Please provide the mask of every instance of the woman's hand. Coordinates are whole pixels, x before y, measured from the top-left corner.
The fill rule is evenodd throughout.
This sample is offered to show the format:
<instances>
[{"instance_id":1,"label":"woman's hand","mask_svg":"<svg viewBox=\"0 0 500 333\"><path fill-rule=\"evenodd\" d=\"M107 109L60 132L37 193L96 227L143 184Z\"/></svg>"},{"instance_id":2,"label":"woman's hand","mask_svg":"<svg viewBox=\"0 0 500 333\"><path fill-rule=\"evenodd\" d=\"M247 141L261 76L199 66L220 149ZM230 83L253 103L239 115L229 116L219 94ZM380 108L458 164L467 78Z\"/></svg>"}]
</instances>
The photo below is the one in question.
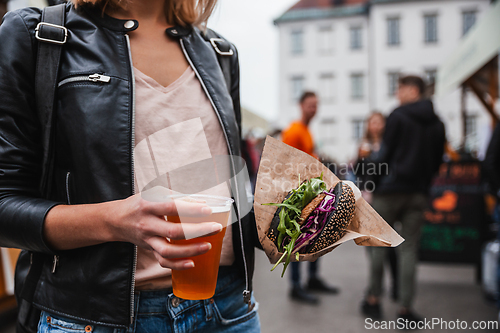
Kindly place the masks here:
<instances>
[{"instance_id":1,"label":"woman's hand","mask_svg":"<svg viewBox=\"0 0 500 333\"><path fill-rule=\"evenodd\" d=\"M211 213L211 208L203 204L180 202L152 202L142 199L139 193L126 199L98 204L69 206L65 205L55 206L47 215L44 227L44 236L49 245L56 249L62 250L94 245L105 242L116 241L129 242L146 249L152 250L161 266L178 270L191 268L195 266L192 260L182 258L200 255L210 250L211 244L207 242L196 243L187 245L173 245L167 239L179 240L185 238L185 234L194 235L203 235L219 233L222 229L222 225L216 222L188 223L175 223L166 221L165 216L174 216L179 215L186 216L209 217Z\"/></svg>"},{"instance_id":2,"label":"woman's hand","mask_svg":"<svg viewBox=\"0 0 500 333\"><path fill-rule=\"evenodd\" d=\"M115 234L119 240L131 242L141 247L152 251L162 267L177 269L186 269L194 267L193 261L178 258L191 257L205 253L211 248L211 244L207 242L198 243L189 245L174 245L166 239L178 240L185 239L185 234L198 236L219 233L222 229L222 225L214 222L190 223L175 223L166 221L165 216L172 216L197 217L210 216L211 208L203 204L179 201L171 202L152 202L144 200L139 195L135 195L116 204L116 215L120 217L113 223L116 228Z\"/></svg>"}]
</instances>

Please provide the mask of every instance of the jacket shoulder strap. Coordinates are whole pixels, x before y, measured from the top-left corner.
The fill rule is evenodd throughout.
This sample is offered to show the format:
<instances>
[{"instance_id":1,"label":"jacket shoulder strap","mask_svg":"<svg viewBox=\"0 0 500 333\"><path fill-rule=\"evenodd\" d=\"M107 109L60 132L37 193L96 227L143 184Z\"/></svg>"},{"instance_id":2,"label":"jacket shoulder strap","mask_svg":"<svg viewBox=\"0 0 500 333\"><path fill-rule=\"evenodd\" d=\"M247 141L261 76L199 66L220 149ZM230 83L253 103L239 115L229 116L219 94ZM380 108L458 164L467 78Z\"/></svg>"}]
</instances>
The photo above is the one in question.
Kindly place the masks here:
<instances>
[{"instance_id":1,"label":"jacket shoulder strap","mask_svg":"<svg viewBox=\"0 0 500 333\"><path fill-rule=\"evenodd\" d=\"M40 186L42 195L48 194L50 190L49 179L53 166L53 161L52 157L53 151L53 111L56 89L59 65L62 47L66 42L68 33L65 26L64 28L66 4L57 5L46 7L42 12L41 22L36 26L35 36L38 41L38 53L36 63L35 86L35 96L37 112L42 126L42 135L43 153L42 176Z\"/></svg>"},{"instance_id":2,"label":"jacket shoulder strap","mask_svg":"<svg viewBox=\"0 0 500 333\"><path fill-rule=\"evenodd\" d=\"M218 61L223 73L227 88L231 95L231 57L234 53L229 42L222 38L218 35L211 29L207 29L204 35L205 39L210 42L216 53Z\"/></svg>"}]
</instances>

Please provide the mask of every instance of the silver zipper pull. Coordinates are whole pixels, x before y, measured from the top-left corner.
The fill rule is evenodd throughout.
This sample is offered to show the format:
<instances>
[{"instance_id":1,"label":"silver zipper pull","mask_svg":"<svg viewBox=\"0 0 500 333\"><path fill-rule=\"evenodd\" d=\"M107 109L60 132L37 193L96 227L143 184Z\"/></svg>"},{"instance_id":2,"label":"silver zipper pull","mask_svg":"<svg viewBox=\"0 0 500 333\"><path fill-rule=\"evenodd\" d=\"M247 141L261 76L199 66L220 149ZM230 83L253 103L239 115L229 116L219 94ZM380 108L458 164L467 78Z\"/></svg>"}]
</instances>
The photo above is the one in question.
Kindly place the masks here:
<instances>
[{"instance_id":1,"label":"silver zipper pull","mask_svg":"<svg viewBox=\"0 0 500 333\"><path fill-rule=\"evenodd\" d=\"M52 271L50 272L55 273L57 265L58 265L59 260L59 256L55 255L54 254L53 262Z\"/></svg>"},{"instance_id":2,"label":"silver zipper pull","mask_svg":"<svg viewBox=\"0 0 500 333\"><path fill-rule=\"evenodd\" d=\"M102 75L97 73L95 74L89 75L88 80L94 82L101 82L108 83L110 80L110 76Z\"/></svg>"},{"instance_id":3,"label":"silver zipper pull","mask_svg":"<svg viewBox=\"0 0 500 333\"><path fill-rule=\"evenodd\" d=\"M251 299L251 292L247 290L244 290L243 292L243 296L244 304L245 302L248 306L248 310L247 313L251 312L255 306L255 304L252 304Z\"/></svg>"}]
</instances>

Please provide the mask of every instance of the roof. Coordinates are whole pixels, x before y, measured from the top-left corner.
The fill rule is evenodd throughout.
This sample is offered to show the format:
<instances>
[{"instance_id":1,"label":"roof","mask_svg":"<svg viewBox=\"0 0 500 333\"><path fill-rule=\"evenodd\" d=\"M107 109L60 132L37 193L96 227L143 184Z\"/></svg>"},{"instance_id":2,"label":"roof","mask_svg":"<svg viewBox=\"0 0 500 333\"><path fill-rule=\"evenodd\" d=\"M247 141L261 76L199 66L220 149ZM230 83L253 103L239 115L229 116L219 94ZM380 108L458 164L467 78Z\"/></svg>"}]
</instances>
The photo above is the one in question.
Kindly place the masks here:
<instances>
[{"instance_id":1,"label":"roof","mask_svg":"<svg viewBox=\"0 0 500 333\"><path fill-rule=\"evenodd\" d=\"M317 19L335 17L359 15L364 15L368 13L368 7L370 0L299 0L299 1L273 22L276 24L291 21Z\"/></svg>"},{"instance_id":2,"label":"roof","mask_svg":"<svg viewBox=\"0 0 500 333\"><path fill-rule=\"evenodd\" d=\"M360 4L364 4L368 2L368 0L342 0L338 1L334 0L300 0L288 10L291 10L305 8L323 8L340 7L353 5Z\"/></svg>"}]
</instances>

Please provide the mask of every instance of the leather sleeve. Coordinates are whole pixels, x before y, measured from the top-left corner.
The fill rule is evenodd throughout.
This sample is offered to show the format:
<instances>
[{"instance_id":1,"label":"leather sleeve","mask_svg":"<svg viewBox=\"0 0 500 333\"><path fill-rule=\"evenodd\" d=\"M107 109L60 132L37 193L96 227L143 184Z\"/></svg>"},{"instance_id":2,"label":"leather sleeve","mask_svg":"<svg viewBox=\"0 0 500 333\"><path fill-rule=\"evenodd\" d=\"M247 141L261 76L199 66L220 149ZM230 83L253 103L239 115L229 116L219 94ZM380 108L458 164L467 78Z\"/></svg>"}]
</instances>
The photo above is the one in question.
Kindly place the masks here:
<instances>
[{"instance_id":1,"label":"leather sleeve","mask_svg":"<svg viewBox=\"0 0 500 333\"><path fill-rule=\"evenodd\" d=\"M38 189L41 173L41 133L35 106L34 80L35 72L35 51L34 26L39 15L33 8L20 11L6 13L0 28L0 91L2 101L0 105L0 246L19 248L40 252L53 253L43 239L43 225L46 213L58 203L42 199Z\"/></svg>"}]
</instances>

